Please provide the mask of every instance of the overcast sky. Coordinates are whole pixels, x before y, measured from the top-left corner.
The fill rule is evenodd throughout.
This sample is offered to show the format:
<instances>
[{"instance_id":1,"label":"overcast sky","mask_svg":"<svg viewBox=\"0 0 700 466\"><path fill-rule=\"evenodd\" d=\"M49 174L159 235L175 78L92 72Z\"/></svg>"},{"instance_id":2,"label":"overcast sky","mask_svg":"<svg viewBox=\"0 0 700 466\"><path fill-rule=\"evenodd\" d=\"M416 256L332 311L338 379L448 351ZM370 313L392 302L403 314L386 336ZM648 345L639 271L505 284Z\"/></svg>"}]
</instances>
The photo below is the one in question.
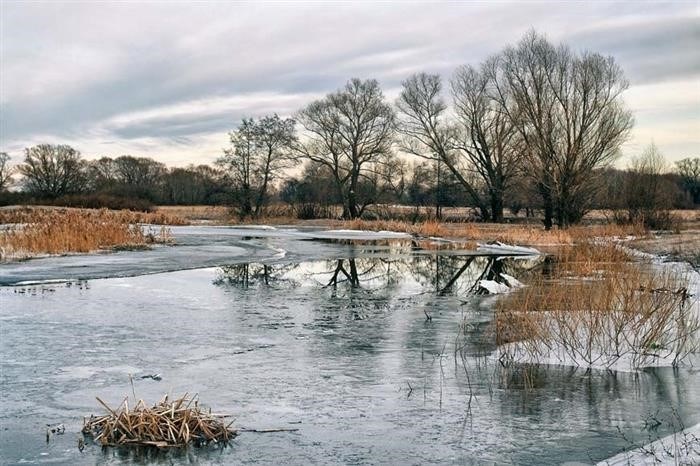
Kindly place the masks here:
<instances>
[{"instance_id":1,"label":"overcast sky","mask_svg":"<svg viewBox=\"0 0 700 466\"><path fill-rule=\"evenodd\" d=\"M10 153L15 163L21 161L23 148L38 143L67 143L80 150L86 158L127 154L152 157L171 165L210 163L227 143L227 134L243 116L259 116L275 112L286 117L310 101L340 87L351 77L377 78L391 101L396 97L401 80L418 71L436 72L448 79L459 64L475 64L519 39L532 26L554 42L564 41L576 50L591 50L615 56L632 84L624 98L637 119L631 139L622 149L626 157L638 153L653 140L670 161L700 154L700 1L664 3L641 2L525 2L339 3L127 2L17 2L0 0L0 150Z\"/></svg>"}]
</instances>

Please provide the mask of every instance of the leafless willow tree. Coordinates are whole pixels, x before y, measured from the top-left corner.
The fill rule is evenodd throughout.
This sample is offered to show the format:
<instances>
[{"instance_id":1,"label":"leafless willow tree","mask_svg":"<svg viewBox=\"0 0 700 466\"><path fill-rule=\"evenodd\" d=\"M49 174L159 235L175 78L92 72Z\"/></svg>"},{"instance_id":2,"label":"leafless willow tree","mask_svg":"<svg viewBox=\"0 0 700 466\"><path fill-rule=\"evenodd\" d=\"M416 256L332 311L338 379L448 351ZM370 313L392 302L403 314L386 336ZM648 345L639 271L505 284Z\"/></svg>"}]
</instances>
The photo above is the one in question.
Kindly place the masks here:
<instances>
[{"instance_id":1,"label":"leafless willow tree","mask_svg":"<svg viewBox=\"0 0 700 466\"><path fill-rule=\"evenodd\" d=\"M488 206L481 196L470 172L473 168L458 150L460 140L457 127L449 121L447 105L442 96L442 83L439 75L420 73L413 75L402 83L403 88L396 104L401 116L398 130L401 134L400 147L404 152L432 160L445 165L465 189L474 205L479 209L480 215L485 220L491 219Z\"/></svg>"},{"instance_id":2,"label":"leafless willow tree","mask_svg":"<svg viewBox=\"0 0 700 466\"><path fill-rule=\"evenodd\" d=\"M595 194L592 176L594 170L608 165L617 158L620 146L626 139L633 124L631 112L625 108L620 95L629 87L622 70L613 58L587 52L576 54L564 45L556 47L532 30L514 47L509 47L496 58L497 62L492 78L496 98L503 112L508 114L524 142L524 153L529 163L528 171L534 174L543 203L545 214L544 224L549 229L555 220L560 227L565 227L580 220Z\"/></svg>"},{"instance_id":3,"label":"leafless willow tree","mask_svg":"<svg viewBox=\"0 0 700 466\"><path fill-rule=\"evenodd\" d=\"M327 167L332 175L338 197L342 200L344 208L344 218L359 218L367 206L376 201L371 193L363 195L359 192L363 183L375 183L377 174L382 172L377 168L390 159L395 123L394 111L385 101L379 83L375 80L352 79L341 89L319 100L313 102L298 113L298 120L305 131L305 138L295 147L298 154L309 161Z\"/></svg>"},{"instance_id":4,"label":"leafless willow tree","mask_svg":"<svg viewBox=\"0 0 700 466\"><path fill-rule=\"evenodd\" d=\"M451 83L455 114L450 118L447 105L441 96L442 86L440 76L422 73L413 75L403 82L403 88L397 103L402 117L400 131L403 135L402 148L405 152L439 161L450 171L463 187L484 220L503 221L504 197L510 182L518 169L522 153L519 136L507 113L502 111L490 94L489 74L487 67L493 65L486 63L481 70L470 66L459 67Z\"/></svg>"},{"instance_id":5,"label":"leafless willow tree","mask_svg":"<svg viewBox=\"0 0 700 466\"><path fill-rule=\"evenodd\" d=\"M12 178L13 170L9 163L10 158L8 154L4 152L0 152L0 192L4 191L9 187L12 182Z\"/></svg>"},{"instance_id":6,"label":"leafless willow tree","mask_svg":"<svg viewBox=\"0 0 700 466\"><path fill-rule=\"evenodd\" d=\"M54 198L64 195L82 191L85 187L86 182L85 169L85 163L78 151L67 145L60 145L42 144L25 149L25 162L17 168L23 176L23 182L25 190L35 195L50 198Z\"/></svg>"},{"instance_id":7,"label":"leafless willow tree","mask_svg":"<svg viewBox=\"0 0 700 466\"><path fill-rule=\"evenodd\" d=\"M483 182L487 192L491 209L491 220L498 222L503 221L504 197L513 179L521 168L523 149L522 141L509 114L518 114L516 109L503 109L492 95L494 91L490 79L496 66L495 60L489 60L479 69L469 66L460 67L456 72L452 81L453 97L460 130L458 134L458 148L466 157ZM504 99L503 104L513 106L513 102Z\"/></svg>"},{"instance_id":8,"label":"leafless willow tree","mask_svg":"<svg viewBox=\"0 0 700 466\"><path fill-rule=\"evenodd\" d=\"M296 159L290 148L296 143L295 122L292 118L282 119L277 114L258 119L243 119L241 124L236 130L229 133L231 146L216 163L225 169L232 184L234 196L234 205L241 217L252 216L256 217L260 215L266 202L270 187L285 171L296 163Z\"/></svg>"}]
</instances>

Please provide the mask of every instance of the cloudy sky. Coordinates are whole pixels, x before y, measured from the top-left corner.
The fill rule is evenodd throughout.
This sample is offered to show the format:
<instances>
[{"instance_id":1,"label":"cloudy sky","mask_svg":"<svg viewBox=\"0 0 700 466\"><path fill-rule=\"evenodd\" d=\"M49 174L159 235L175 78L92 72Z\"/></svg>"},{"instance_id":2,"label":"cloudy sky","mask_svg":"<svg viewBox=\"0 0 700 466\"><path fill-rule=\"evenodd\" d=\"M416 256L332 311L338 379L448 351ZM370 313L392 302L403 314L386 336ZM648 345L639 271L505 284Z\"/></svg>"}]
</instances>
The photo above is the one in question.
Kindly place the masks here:
<instances>
[{"instance_id":1,"label":"cloudy sky","mask_svg":"<svg viewBox=\"0 0 700 466\"><path fill-rule=\"evenodd\" d=\"M615 56L632 84L624 96L637 121L631 139L622 149L626 157L638 153L653 140L670 161L700 154L700 1L664 3L650 2L468 2L244 3L204 1L176 2L37 2L0 0L0 150L10 153L15 163L20 161L23 147L42 142L71 144L89 158L127 154L152 157L171 165L212 162L227 143L227 134L242 117L270 114L290 115L306 103L342 86L350 77L377 78L392 101L403 79L415 71L439 72L448 80L457 65L474 64L520 38L532 26L555 42L564 41L577 50L587 49Z\"/></svg>"}]
</instances>

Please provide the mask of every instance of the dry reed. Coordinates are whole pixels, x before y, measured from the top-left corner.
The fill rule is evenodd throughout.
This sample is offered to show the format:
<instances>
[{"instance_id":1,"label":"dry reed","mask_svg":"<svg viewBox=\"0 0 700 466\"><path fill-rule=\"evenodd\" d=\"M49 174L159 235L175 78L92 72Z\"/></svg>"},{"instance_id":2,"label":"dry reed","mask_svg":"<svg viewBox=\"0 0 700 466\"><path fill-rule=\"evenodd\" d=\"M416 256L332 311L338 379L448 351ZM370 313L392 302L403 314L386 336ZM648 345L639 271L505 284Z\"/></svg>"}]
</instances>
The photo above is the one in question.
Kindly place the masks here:
<instances>
[{"instance_id":1,"label":"dry reed","mask_svg":"<svg viewBox=\"0 0 700 466\"><path fill-rule=\"evenodd\" d=\"M105 210L59 209L28 209L30 210L3 212L0 221L6 223L13 222L0 231L0 259L31 257L36 254L60 254L74 252L81 253L110 248L139 248L151 243L166 242L170 241L170 231L163 226L157 231L145 231L138 223L139 216L132 212L120 212Z\"/></svg>"},{"instance_id":2,"label":"dry reed","mask_svg":"<svg viewBox=\"0 0 700 466\"><path fill-rule=\"evenodd\" d=\"M182 447L192 444L199 447L214 443L224 444L235 437L237 433L231 426L233 422L226 424L222 421L227 416L212 414L210 410L206 412L199 407L197 395L191 398L186 395L170 402L167 395L152 407L148 407L143 400L139 400L134 407L130 410L127 397L117 409L112 409L98 397L97 401L108 411L106 415L95 417L84 418L83 434L104 446L151 446L159 448Z\"/></svg>"},{"instance_id":3,"label":"dry reed","mask_svg":"<svg viewBox=\"0 0 700 466\"><path fill-rule=\"evenodd\" d=\"M579 226L566 229L558 229L546 230L542 227L531 225L498 224L482 223L443 223L433 220L413 223L404 221L382 220L353 220L337 223L332 226L350 229L377 231L381 230L403 232L425 237L445 237L468 241L498 241L508 244L514 244L534 246L549 246L572 245L598 238L611 238L642 237L646 235L645 231L637 225L617 225L611 224L601 225Z\"/></svg>"},{"instance_id":4,"label":"dry reed","mask_svg":"<svg viewBox=\"0 0 700 466\"><path fill-rule=\"evenodd\" d=\"M501 361L554 362L587 366L610 367L622 360L636 368L654 364L662 360L669 360L676 366L690 353L699 350L698 335L700 320L687 289L689 278L671 268L662 268L631 261L625 252L611 245L581 244L570 248L566 248L555 258L553 267L545 274L532 277L527 286L518 290L498 302L494 321L495 339L501 350Z\"/></svg>"},{"instance_id":5,"label":"dry reed","mask_svg":"<svg viewBox=\"0 0 700 466\"><path fill-rule=\"evenodd\" d=\"M25 207L21 208L10 208L0 209L0 225L5 224L18 224L35 223L42 220L46 215L57 214L69 214L85 216L99 216L116 220L125 223L135 224L139 223L143 224L164 225L185 225L189 224L188 220L178 215L175 215L166 211L146 212L123 210L93 209L67 208L55 207Z\"/></svg>"},{"instance_id":6,"label":"dry reed","mask_svg":"<svg viewBox=\"0 0 700 466\"><path fill-rule=\"evenodd\" d=\"M358 219L343 223L345 228L356 230L381 231L389 231L402 232L427 237L441 237L446 235L446 231L438 221L428 221L416 223L412 223L400 221L384 220L375 220L371 221Z\"/></svg>"}]
</instances>

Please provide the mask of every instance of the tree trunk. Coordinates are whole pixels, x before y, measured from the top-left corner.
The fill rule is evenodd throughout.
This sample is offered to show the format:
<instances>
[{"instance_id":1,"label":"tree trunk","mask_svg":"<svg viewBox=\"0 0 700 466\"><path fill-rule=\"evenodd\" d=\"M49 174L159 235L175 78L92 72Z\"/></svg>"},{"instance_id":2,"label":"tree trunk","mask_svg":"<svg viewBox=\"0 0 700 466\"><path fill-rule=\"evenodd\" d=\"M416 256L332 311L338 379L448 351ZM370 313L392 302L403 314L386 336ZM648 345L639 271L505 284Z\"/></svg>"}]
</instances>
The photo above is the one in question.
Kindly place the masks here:
<instances>
[{"instance_id":1,"label":"tree trunk","mask_svg":"<svg viewBox=\"0 0 700 466\"><path fill-rule=\"evenodd\" d=\"M540 182L538 185L538 190L542 198L543 202L544 218L543 222L546 230L550 230L553 225L554 207L552 197L551 189L544 183Z\"/></svg>"},{"instance_id":2,"label":"tree trunk","mask_svg":"<svg viewBox=\"0 0 700 466\"><path fill-rule=\"evenodd\" d=\"M350 219L355 219L359 217L359 212L357 203L356 192L355 190L357 186L359 174L359 169L354 169L352 174L350 178L350 186L347 195L347 201Z\"/></svg>"},{"instance_id":3,"label":"tree trunk","mask_svg":"<svg viewBox=\"0 0 700 466\"><path fill-rule=\"evenodd\" d=\"M490 190L491 217L491 221L498 223L502 223L504 219L504 205L502 193L504 192L499 188L497 187Z\"/></svg>"}]
</instances>

